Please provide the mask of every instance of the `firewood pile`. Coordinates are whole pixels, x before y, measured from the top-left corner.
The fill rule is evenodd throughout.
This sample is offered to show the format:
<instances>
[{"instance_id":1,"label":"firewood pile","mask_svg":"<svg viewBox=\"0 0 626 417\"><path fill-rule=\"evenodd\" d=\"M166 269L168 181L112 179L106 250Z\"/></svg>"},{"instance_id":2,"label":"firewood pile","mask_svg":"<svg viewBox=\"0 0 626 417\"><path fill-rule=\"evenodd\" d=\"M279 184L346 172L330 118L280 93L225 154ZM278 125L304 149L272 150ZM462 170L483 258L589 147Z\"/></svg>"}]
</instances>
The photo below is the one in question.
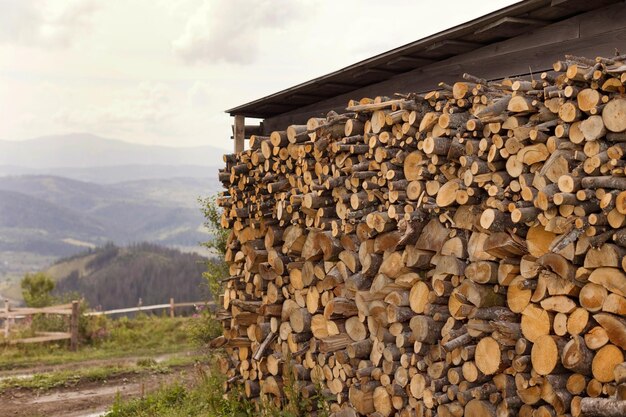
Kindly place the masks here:
<instances>
[{"instance_id":1,"label":"firewood pile","mask_svg":"<svg viewBox=\"0 0 626 417\"><path fill-rule=\"evenodd\" d=\"M321 391L337 417L361 415L390 416L489 417L626 416L626 107L626 56L590 59L568 55L549 72L525 78L489 81L466 74L455 85L440 84L435 92L350 101L344 114L333 113L250 140L250 150L225 157L226 167L218 174L227 191L219 198L223 226L232 229L226 256L232 276L224 280L224 337L231 361L228 376L243 383L248 398L266 397L279 404L288 382L306 399ZM295 377L295 384L284 378L286 369Z\"/></svg>"}]
</instances>

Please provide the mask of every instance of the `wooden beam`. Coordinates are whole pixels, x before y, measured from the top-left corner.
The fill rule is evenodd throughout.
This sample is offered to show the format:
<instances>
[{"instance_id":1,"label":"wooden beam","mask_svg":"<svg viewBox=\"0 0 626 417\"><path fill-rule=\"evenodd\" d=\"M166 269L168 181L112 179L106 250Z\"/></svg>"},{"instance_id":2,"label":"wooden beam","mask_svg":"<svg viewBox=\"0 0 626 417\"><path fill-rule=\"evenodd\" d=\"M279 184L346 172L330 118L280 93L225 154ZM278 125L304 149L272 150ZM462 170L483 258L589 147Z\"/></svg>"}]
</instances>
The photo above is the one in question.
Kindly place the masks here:
<instances>
[{"instance_id":1,"label":"wooden beam","mask_svg":"<svg viewBox=\"0 0 626 417\"><path fill-rule=\"evenodd\" d=\"M443 53L447 55L456 55L468 52L477 49L485 45L474 42L470 42L461 40L444 40L442 41L436 42L425 48L423 53L428 56L433 55L430 53Z\"/></svg>"},{"instance_id":2,"label":"wooden beam","mask_svg":"<svg viewBox=\"0 0 626 417\"><path fill-rule=\"evenodd\" d=\"M239 153L244 151L245 143L245 117L241 115L235 115L234 118L234 152Z\"/></svg>"},{"instance_id":3,"label":"wooden beam","mask_svg":"<svg viewBox=\"0 0 626 417\"><path fill-rule=\"evenodd\" d=\"M44 335L27 338L11 340L9 343L13 345L14 344L41 343L46 342L64 340L71 339L71 334L63 332L42 332Z\"/></svg>"},{"instance_id":4,"label":"wooden beam","mask_svg":"<svg viewBox=\"0 0 626 417\"><path fill-rule=\"evenodd\" d=\"M508 17L504 17L495 22L493 22L475 31L475 33L481 33L502 26L509 24L516 24L522 26L527 26L529 31L533 26L544 26L550 23L541 20L535 19L522 18Z\"/></svg>"},{"instance_id":5,"label":"wooden beam","mask_svg":"<svg viewBox=\"0 0 626 417\"><path fill-rule=\"evenodd\" d=\"M262 135L263 130L262 129L262 125L245 125L244 130L246 139L247 138L248 138L252 135ZM232 134L231 139L234 139L235 130L235 126L231 124Z\"/></svg>"},{"instance_id":6,"label":"wooden beam","mask_svg":"<svg viewBox=\"0 0 626 417\"><path fill-rule=\"evenodd\" d=\"M432 63L434 61L430 59L424 59L416 57L406 56L400 56L391 59L385 63L386 66L391 67L401 66L404 67L411 67L415 68Z\"/></svg>"},{"instance_id":7,"label":"wooden beam","mask_svg":"<svg viewBox=\"0 0 626 417\"><path fill-rule=\"evenodd\" d=\"M326 88L324 87L339 89L355 89L360 87L360 85L354 84L345 83L333 82L321 82L317 83L318 88Z\"/></svg>"},{"instance_id":8,"label":"wooden beam","mask_svg":"<svg viewBox=\"0 0 626 417\"><path fill-rule=\"evenodd\" d=\"M156 310L161 309L169 309L173 306L169 302L168 304L164 304L145 306L127 308L117 309L105 311L93 311L84 313L85 316L90 316L107 315L129 313L133 312L146 311ZM216 302L212 301L198 301L194 302L190 302L174 303L174 308L197 306L203 305L208 306L214 306Z\"/></svg>"},{"instance_id":9,"label":"wooden beam","mask_svg":"<svg viewBox=\"0 0 626 417\"><path fill-rule=\"evenodd\" d=\"M70 320L70 351L76 351L78 347L79 331L79 314L80 316L79 307L79 302L75 299L72 303L72 312Z\"/></svg>"},{"instance_id":10,"label":"wooden beam","mask_svg":"<svg viewBox=\"0 0 626 417\"><path fill-rule=\"evenodd\" d=\"M8 299L4 299L4 312L6 316L5 318L4 329L4 334L5 340L9 340L8 339L10 335L10 321L9 316L10 306L9 301Z\"/></svg>"},{"instance_id":11,"label":"wooden beam","mask_svg":"<svg viewBox=\"0 0 626 417\"><path fill-rule=\"evenodd\" d=\"M371 75L375 75L386 76L390 77L396 74L397 73L390 70L385 70L377 68L365 68L360 70L356 71L352 74L352 78L356 78L365 77Z\"/></svg>"}]
</instances>

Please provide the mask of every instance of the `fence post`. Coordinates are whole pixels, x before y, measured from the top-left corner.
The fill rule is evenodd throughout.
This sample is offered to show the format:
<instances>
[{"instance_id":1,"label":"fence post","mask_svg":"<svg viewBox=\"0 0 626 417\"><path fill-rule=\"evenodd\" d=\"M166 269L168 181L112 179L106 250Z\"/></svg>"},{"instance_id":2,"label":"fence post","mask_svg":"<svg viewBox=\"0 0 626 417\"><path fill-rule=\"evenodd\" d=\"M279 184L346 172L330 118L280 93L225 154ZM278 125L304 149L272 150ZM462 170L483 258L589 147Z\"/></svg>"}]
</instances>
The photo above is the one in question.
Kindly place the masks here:
<instances>
[{"instance_id":1,"label":"fence post","mask_svg":"<svg viewBox=\"0 0 626 417\"><path fill-rule=\"evenodd\" d=\"M78 346L78 330L79 308L79 302L75 300L72 303L72 312L70 322L70 332L71 336L70 343L70 351L76 351Z\"/></svg>"},{"instance_id":2,"label":"fence post","mask_svg":"<svg viewBox=\"0 0 626 417\"><path fill-rule=\"evenodd\" d=\"M4 309L5 315L4 332L4 336L6 340L8 340L10 333L10 323L9 316L10 308L9 301L8 299L4 299Z\"/></svg>"},{"instance_id":3,"label":"fence post","mask_svg":"<svg viewBox=\"0 0 626 417\"><path fill-rule=\"evenodd\" d=\"M175 308L174 297L170 298L170 318L174 318L175 316Z\"/></svg>"}]
</instances>

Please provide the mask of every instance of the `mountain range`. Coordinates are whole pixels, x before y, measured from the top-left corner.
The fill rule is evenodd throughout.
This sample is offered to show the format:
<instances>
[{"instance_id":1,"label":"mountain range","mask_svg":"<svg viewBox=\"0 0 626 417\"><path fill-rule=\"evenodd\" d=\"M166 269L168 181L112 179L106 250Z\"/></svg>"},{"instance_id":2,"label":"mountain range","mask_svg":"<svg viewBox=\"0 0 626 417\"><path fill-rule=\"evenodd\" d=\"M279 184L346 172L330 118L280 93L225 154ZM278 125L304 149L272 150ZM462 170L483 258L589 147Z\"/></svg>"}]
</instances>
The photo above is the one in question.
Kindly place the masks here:
<instances>
[{"instance_id":1,"label":"mountain range","mask_svg":"<svg viewBox=\"0 0 626 417\"><path fill-rule=\"evenodd\" d=\"M99 183L112 183L132 180L188 177L203 178L216 178L216 170L223 165L222 156L226 150L210 146L188 147L152 146L131 143L115 139L104 138L90 134L77 133L64 135L47 136L26 140L14 141L0 140L0 176L19 175L54 175L83 181Z\"/></svg>"},{"instance_id":2,"label":"mountain range","mask_svg":"<svg viewBox=\"0 0 626 417\"><path fill-rule=\"evenodd\" d=\"M87 134L72 134L44 137L21 141L0 141L0 283L9 276L15 279L24 273L39 269L59 258L111 242L120 245L145 242L201 252L200 243L210 238L203 226L204 220L198 199L216 194L222 188L217 179L217 170L222 164L224 150L210 146L189 148L139 145Z\"/></svg>"},{"instance_id":3,"label":"mountain range","mask_svg":"<svg viewBox=\"0 0 626 417\"><path fill-rule=\"evenodd\" d=\"M222 155L226 150L210 146L192 147L177 147L135 144L115 139L103 138L95 135L83 133L47 136L26 140L14 141L0 140L0 166L6 165L36 169L83 168L104 167L130 165L153 165L176 166L186 165L199 166L217 166L222 165Z\"/></svg>"}]
</instances>

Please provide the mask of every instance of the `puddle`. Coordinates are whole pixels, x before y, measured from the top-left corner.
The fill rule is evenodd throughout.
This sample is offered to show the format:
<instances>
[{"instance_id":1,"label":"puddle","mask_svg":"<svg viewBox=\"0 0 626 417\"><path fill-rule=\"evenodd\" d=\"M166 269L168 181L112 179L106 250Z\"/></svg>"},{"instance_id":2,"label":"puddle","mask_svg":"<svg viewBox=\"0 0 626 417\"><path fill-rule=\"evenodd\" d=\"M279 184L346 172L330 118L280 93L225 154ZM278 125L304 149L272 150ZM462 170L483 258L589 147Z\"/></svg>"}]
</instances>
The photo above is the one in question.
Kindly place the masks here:
<instances>
[{"instance_id":1,"label":"puddle","mask_svg":"<svg viewBox=\"0 0 626 417\"><path fill-rule=\"evenodd\" d=\"M44 403L79 399L83 399L102 396L113 395L127 391L127 387L122 385L116 385L109 387L101 387L89 390L85 390L66 392L57 393L41 396L32 400L31 403Z\"/></svg>"}]
</instances>

